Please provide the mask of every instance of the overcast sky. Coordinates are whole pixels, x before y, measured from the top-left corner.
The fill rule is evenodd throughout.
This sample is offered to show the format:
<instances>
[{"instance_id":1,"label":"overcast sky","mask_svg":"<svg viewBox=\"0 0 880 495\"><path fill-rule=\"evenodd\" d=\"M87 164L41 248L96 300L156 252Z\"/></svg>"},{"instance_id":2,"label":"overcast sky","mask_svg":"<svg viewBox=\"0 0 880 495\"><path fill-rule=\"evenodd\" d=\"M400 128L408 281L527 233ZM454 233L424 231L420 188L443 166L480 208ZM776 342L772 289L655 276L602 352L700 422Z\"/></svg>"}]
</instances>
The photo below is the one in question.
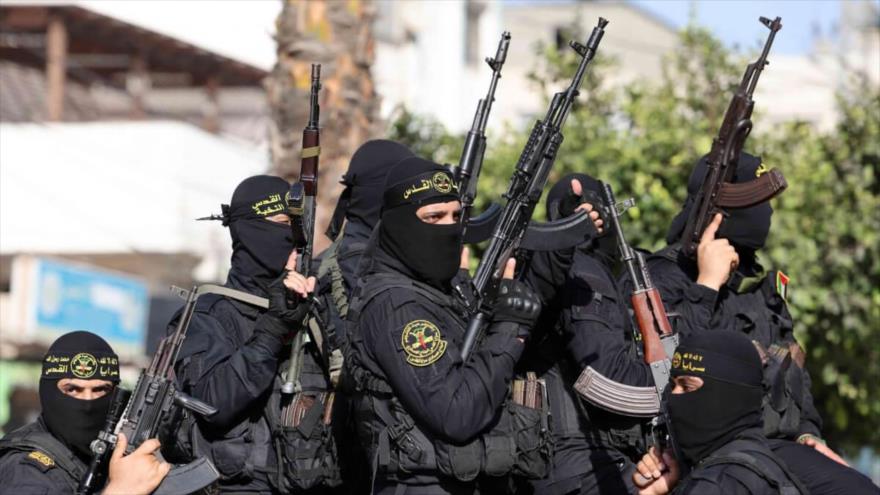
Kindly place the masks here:
<instances>
[{"instance_id":1,"label":"overcast sky","mask_svg":"<svg viewBox=\"0 0 880 495\"><path fill-rule=\"evenodd\" d=\"M273 64L275 56L273 38L274 22L281 5L281 0L79 0L82 4L99 11L179 38L267 69ZM841 0L656 0L631 0L636 4L676 27L684 26L688 21L693 6L698 22L708 27L730 46L750 49L766 37L766 29L756 21L760 15L770 17L779 16L783 18L783 29L777 37L773 48L775 53L800 54L809 52L816 31L826 35L831 33L839 17ZM504 0L518 2L531 0Z\"/></svg>"}]
</instances>

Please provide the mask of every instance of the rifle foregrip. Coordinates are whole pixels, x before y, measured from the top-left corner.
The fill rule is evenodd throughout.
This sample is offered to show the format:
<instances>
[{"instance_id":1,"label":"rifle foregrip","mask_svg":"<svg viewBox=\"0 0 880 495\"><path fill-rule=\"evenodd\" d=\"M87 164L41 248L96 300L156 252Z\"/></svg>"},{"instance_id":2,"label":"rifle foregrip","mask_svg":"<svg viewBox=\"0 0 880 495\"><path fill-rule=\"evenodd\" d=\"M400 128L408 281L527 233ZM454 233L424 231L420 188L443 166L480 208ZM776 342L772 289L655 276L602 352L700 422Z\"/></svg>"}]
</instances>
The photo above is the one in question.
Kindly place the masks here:
<instances>
[{"instance_id":1,"label":"rifle foregrip","mask_svg":"<svg viewBox=\"0 0 880 495\"><path fill-rule=\"evenodd\" d=\"M750 207L771 199L786 189L788 185L783 173L776 168L751 181L742 183L735 183L725 182L720 188L716 201L716 205L721 208L728 208L737 209Z\"/></svg>"},{"instance_id":2,"label":"rifle foregrip","mask_svg":"<svg viewBox=\"0 0 880 495\"><path fill-rule=\"evenodd\" d=\"M645 293L641 293L632 295L631 301L637 324L642 337L644 348L644 357L646 362L652 363L666 358L666 354L660 339L660 334L654 323L654 315L651 309L648 297Z\"/></svg>"},{"instance_id":3,"label":"rifle foregrip","mask_svg":"<svg viewBox=\"0 0 880 495\"><path fill-rule=\"evenodd\" d=\"M659 292L655 287L646 292L653 314L654 320L656 322L657 330L663 335L670 335L674 332L667 316L663 302Z\"/></svg>"}]
</instances>

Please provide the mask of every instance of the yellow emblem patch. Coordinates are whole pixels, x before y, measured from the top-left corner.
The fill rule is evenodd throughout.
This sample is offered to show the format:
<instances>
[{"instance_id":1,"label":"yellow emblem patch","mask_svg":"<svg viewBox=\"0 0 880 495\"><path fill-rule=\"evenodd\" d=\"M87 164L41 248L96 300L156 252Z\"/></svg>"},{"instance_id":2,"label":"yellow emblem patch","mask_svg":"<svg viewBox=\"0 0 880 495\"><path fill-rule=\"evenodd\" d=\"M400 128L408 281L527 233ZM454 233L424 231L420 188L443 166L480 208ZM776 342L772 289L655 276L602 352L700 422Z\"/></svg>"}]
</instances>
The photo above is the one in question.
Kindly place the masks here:
<instances>
[{"instance_id":1,"label":"yellow emblem patch","mask_svg":"<svg viewBox=\"0 0 880 495\"><path fill-rule=\"evenodd\" d=\"M672 363L671 363L673 368L679 368L681 365L681 355L679 352L675 352L673 356Z\"/></svg>"},{"instance_id":2,"label":"yellow emblem patch","mask_svg":"<svg viewBox=\"0 0 880 495\"><path fill-rule=\"evenodd\" d=\"M769 168L762 162L759 166L756 171L756 177L760 177L761 176L769 171Z\"/></svg>"},{"instance_id":3,"label":"yellow emblem patch","mask_svg":"<svg viewBox=\"0 0 880 495\"><path fill-rule=\"evenodd\" d=\"M406 354L406 361L413 366L424 367L432 364L439 360L443 355L447 347L447 342L443 340L438 327L430 321L424 320L416 320L407 324L403 331L401 339L401 344Z\"/></svg>"},{"instance_id":4,"label":"yellow emblem patch","mask_svg":"<svg viewBox=\"0 0 880 495\"><path fill-rule=\"evenodd\" d=\"M88 353L79 353L72 358L70 362L70 370L75 377L82 379L92 378L98 370L98 364L96 358L92 355Z\"/></svg>"},{"instance_id":5,"label":"yellow emblem patch","mask_svg":"<svg viewBox=\"0 0 880 495\"><path fill-rule=\"evenodd\" d=\"M443 194L449 193L452 189L453 185L449 175L443 172L438 172L433 175L432 180L432 184L435 190Z\"/></svg>"},{"instance_id":6,"label":"yellow emblem patch","mask_svg":"<svg viewBox=\"0 0 880 495\"><path fill-rule=\"evenodd\" d=\"M39 451L34 451L27 455L29 459L32 459L47 467L53 467L55 464L54 460L47 455Z\"/></svg>"}]
</instances>

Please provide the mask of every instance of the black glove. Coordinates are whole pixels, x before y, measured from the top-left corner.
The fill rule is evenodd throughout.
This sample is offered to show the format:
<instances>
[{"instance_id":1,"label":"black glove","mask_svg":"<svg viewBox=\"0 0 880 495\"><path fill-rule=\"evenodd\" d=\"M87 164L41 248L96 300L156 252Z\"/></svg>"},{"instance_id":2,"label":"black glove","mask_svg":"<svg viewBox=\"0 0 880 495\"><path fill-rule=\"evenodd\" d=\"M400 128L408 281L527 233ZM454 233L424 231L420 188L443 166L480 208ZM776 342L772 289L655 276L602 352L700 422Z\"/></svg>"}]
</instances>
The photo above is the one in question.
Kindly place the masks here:
<instances>
[{"instance_id":1,"label":"black glove","mask_svg":"<svg viewBox=\"0 0 880 495\"><path fill-rule=\"evenodd\" d=\"M262 287L268 296L269 304L268 310L260 318L256 327L267 331L278 336L286 335L290 330L292 326L298 326L302 324L310 308L310 302L301 298L297 295L291 296L290 292L284 284L284 280L289 272L285 270L283 274L267 286Z\"/></svg>"},{"instance_id":2,"label":"black glove","mask_svg":"<svg viewBox=\"0 0 880 495\"><path fill-rule=\"evenodd\" d=\"M498 294L495 300L493 322L514 322L529 328L533 326L539 317L542 305L539 296L524 283L518 280L504 279L500 285Z\"/></svg>"},{"instance_id":3,"label":"black glove","mask_svg":"<svg viewBox=\"0 0 880 495\"><path fill-rule=\"evenodd\" d=\"M569 217L575 214L575 211L581 204L588 203L593 206L593 210L598 212L603 222L606 220L603 208L604 202L600 196L593 190L584 190L580 195L576 195L569 184L566 194L563 198L548 205L551 220L556 220Z\"/></svg>"}]
</instances>

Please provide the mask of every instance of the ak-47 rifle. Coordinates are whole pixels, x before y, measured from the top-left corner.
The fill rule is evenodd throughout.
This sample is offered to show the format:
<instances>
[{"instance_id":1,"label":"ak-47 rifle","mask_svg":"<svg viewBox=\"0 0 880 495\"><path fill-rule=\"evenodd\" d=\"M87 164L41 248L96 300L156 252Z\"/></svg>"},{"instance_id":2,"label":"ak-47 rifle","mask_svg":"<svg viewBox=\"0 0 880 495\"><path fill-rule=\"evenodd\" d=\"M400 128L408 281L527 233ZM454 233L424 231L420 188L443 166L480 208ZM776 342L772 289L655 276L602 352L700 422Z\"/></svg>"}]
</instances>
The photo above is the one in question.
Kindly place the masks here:
<instances>
[{"instance_id":1,"label":"ak-47 rifle","mask_svg":"<svg viewBox=\"0 0 880 495\"><path fill-rule=\"evenodd\" d=\"M628 413L639 416L653 416L652 424L655 440L660 446L676 449L663 404L663 394L670 380L671 358L678 344L678 335L674 333L666 313L659 291L653 283L642 253L634 250L627 242L619 220L620 215L628 208L634 205L634 199L628 199L618 206L611 185L603 184L604 216L610 220L611 227L615 232L621 260L633 284L631 299L634 316L643 344L645 362L649 364L654 384L655 397L645 400L636 394L626 396L630 406L630 411L619 411L624 414ZM598 400L608 400L607 397Z\"/></svg>"},{"instance_id":2,"label":"ak-47 rifle","mask_svg":"<svg viewBox=\"0 0 880 495\"><path fill-rule=\"evenodd\" d=\"M91 446L93 457L89 469L81 480L77 494L84 495L93 493L101 477L120 433L124 434L128 441L125 454L130 454L148 439L157 437L161 430L175 430L182 418L182 409L207 418L217 412L215 408L181 392L175 386L174 365L182 345L198 299L202 295L210 293L219 294L251 304L267 308L268 300L224 287L206 284L189 291L175 287L174 292L187 299L174 332L162 340L148 367L142 371L133 392L120 390L112 401L105 426ZM153 493L157 495L176 495L195 492L208 486L220 477L218 471L206 457L201 457L185 465L175 465ZM125 407L120 417L120 408L123 403Z\"/></svg>"},{"instance_id":3,"label":"ak-47 rifle","mask_svg":"<svg viewBox=\"0 0 880 495\"><path fill-rule=\"evenodd\" d=\"M695 257L703 233L716 214L727 209L746 208L771 199L788 187L782 172L773 169L750 182L732 183L744 143L752 128L751 116L754 106L753 94L764 66L769 64L767 57L776 34L782 26L779 16L772 21L762 16L759 21L771 31L760 56L756 61L748 65L742 80L727 110L718 135L713 141L711 150L707 157L708 169L699 192L696 196L681 239L682 251L689 257Z\"/></svg>"},{"instance_id":4,"label":"ak-47 rifle","mask_svg":"<svg viewBox=\"0 0 880 495\"><path fill-rule=\"evenodd\" d=\"M301 169L299 181L291 185L288 204L295 249L298 253L296 271L306 277L310 276L312 268L318 175L320 148L320 135L319 122L320 114L319 97L321 64L311 64L310 114L308 122L303 131L301 159ZM300 378L302 371L303 348L306 342L306 337L308 317L312 316L314 312L309 312L303 321L302 328L296 334L291 343L291 352L288 370L281 390L283 394L290 395L302 391ZM308 300L308 304L315 304L317 300L313 297Z\"/></svg>"},{"instance_id":5,"label":"ak-47 rifle","mask_svg":"<svg viewBox=\"0 0 880 495\"><path fill-rule=\"evenodd\" d=\"M476 112L465 142L459 164L453 171L454 179L459 187L461 207L461 222L466 230L470 217L470 212L477 194L477 183L482 165L486 147L486 128L492 105L495 100L495 92L498 81L501 77L501 70L506 58L511 36L506 30L502 35L494 58L487 57L485 60L493 72L488 92L485 98L479 100Z\"/></svg>"},{"instance_id":6,"label":"ak-47 rifle","mask_svg":"<svg viewBox=\"0 0 880 495\"><path fill-rule=\"evenodd\" d=\"M544 119L537 121L521 154L505 197L507 202L494 229L491 241L478 266L473 281L476 300L472 306L474 312L469 323L461 351L461 357L466 360L485 327L492 312L491 306L498 292L502 273L507 261L521 245L535 208L539 201L563 138L562 129L577 95L578 90L588 65L593 58L604 33L608 21L600 17L597 25L593 30L585 45L571 40L570 45L582 58L573 79L565 91L555 94Z\"/></svg>"}]
</instances>

